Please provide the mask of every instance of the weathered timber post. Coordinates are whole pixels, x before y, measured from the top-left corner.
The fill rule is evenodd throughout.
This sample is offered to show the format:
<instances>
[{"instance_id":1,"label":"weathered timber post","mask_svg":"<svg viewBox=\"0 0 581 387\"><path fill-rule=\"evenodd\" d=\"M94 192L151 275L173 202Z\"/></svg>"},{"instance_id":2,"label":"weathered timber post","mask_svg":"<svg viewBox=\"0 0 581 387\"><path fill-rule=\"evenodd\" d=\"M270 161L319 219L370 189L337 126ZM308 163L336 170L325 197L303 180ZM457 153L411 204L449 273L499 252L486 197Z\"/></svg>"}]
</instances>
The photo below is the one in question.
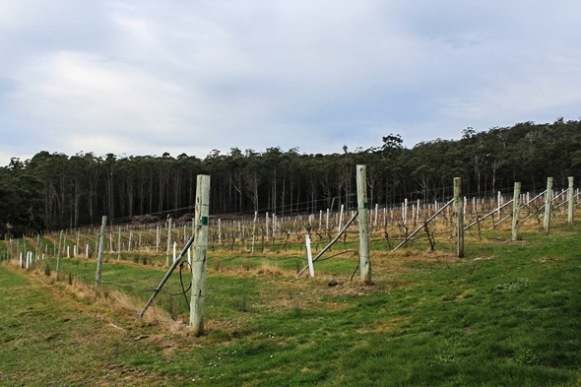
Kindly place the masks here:
<instances>
[{"instance_id":1,"label":"weathered timber post","mask_svg":"<svg viewBox=\"0 0 581 387\"><path fill-rule=\"evenodd\" d=\"M166 260L166 266L170 265L169 264L169 259L171 250L172 242L172 219L170 216L168 219L168 224L167 241Z\"/></svg>"},{"instance_id":2,"label":"weathered timber post","mask_svg":"<svg viewBox=\"0 0 581 387\"><path fill-rule=\"evenodd\" d=\"M520 233L519 235L520 227L520 199L521 183L516 181L514 186L513 203L513 208L512 231L512 240L515 241L520 240Z\"/></svg>"},{"instance_id":3,"label":"weathered timber post","mask_svg":"<svg viewBox=\"0 0 581 387\"><path fill-rule=\"evenodd\" d=\"M160 228L161 228L160 224L157 224L156 231L156 253L158 253L160 244L161 242Z\"/></svg>"},{"instance_id":4,"label":"weathered timber post","mask_svg":"<svg viewBox=\"0 0 581 387\"><path fill-rule=\"evenodd\" d=\"M369 251L368 215L367 189L366 172L366 165L356 165L357 175L356 181L357 189L358 212L359 220L359 231L360 247L359 256L360 276L362 281L367 284L371 284L371 267Z\"/></svg>"},{"instance_id":5,"label":"weathered timber post","mask_svg":"<svg viewBox=\"0 0 581 387\"><path fill-rule=\"evenodd\" d=\"M205 282L207 263L207 250L209 215L210 179L209 175L197 175L197 181L194 222L195 222L194 239L194 253L192 265L192 290L190 312L190 325L195 336L198 337L204 334L204 325L203 312L205 297Z\"/></svg>"},{"instance_id":6,"label":"weathered timber post","mask_svg":"<svg viewBox=\"0 0 581 387\"><path fill-rule=\"evenodd\" d=\"M502 195L501 191L498 191L497 194L497 214L499 221L501 217L500 209L501 211L502 199Z\"/></svg>"},{"instance_id":7,"label":"weathered timber post","mask_svg":"<svg viewBox=\"0 0 581 387\"><path fill-rule=\"evenodd\" d=\"M550 228L550 224L552 209L553 186L553 177L547 177L547 186L545 198L545 203L544 226L544 231L549 233Z\"/></svg>"},{"instance_id":8,"label":"weathered timber post","mask_svg":"<svg viewBox=\"0 0 581 387\"><path fill-rule=\"evenodd\" d=\"M36 244L35 249L35 260L37 260L37 262L40 258L39 249L40 251L40 234L37 234Z\"/></svg>"},{"instance_id":9,"label":"weathered timber post","mask_svg":"<svg viewBox=\"0 0 581 387\"><path fill-rule=\"evenodd\" d=\"M95 290L97 291L101 284L102 268L104 252L104 244L105 236L107 221L107 216L104 215L102 218L102 222L99 237L98 251L97 270L96 275Z\"/></svg>"},{"instance_id":10,"label":"weathered timber post","mask_svg":"<svg viewBox=\"0 0 581 387\"><path fill-rule=\"evenodd\" d=\"M256 228L258 216L258 211L255 211L254 216L253 222L252 241L250 255L253 255L254 253L255 244L256 238Z\"/></svg>"},{"instance_id":11,"label":"weathered timber post","mask_svg":"<svg viewBox=\"0 0 581 387\"><path fill-rule=\"evenodd\" d=\"M305 241L307 256L307 260L309 272L310 277L314 277L314 269L312 253L311 246L311 241L308 232L305 236Z\"/></svg>"},{"instance_id":12,"label":"weathered timber post","mask_svg":"<svg viewBox=\"0 0 581 387\"><path fill-rule=\"evenodd\" d=\"M574 219L574 210L575 206L574 201L575 201L574 196L574 177L569 175L568 180L568 225L573 225Z\"/></svg>"},{"instance_id":13,"label":"weathered timber post","mask_svg":"<svg viewBox=\"0 0 581 387\"><path fill-rule=\"evenodd\" d=\"M59 236L59 241L57 257L56 270L56 281L60 280L59 279L60 268L61 256L61 239L63 239L63 232L61 229Z\"/></svg>"},{"instance_id":14,"label":"weathered timber post","mask_svg":"<svg viewBox=\"0 0 581 387\"><path fill-rule=\"evenodd\" d=\"M338 231L339 233L342 228L344 208L344 204L341 204L340 211L340 215L338 225Z\"/></svg>"},{"instance_id":15,"label":"weathered timber post","mask_svg":"<svg viewBox=\"0 0 581 387\"><path fill-rule=\"evenodd\" d=\"M265 226L266 242L269 242L269 232L270 234L269 226L270 222L269 217L269 212L266 212L265 217Z\"/></svg>"},{"instance_id":16,"label":"weathered timber post","mask_svg":"<svg viewBox=\"0 0 581 387\"><path fill-rule=\"evenodd\" d=\"M58 248L57 257L60 257L61 255L61 244L64 237L63 234L63 230L61 230L59 234Z\"/></svg>"},{"instance_id":17,"label":"weathered timber post","mask_svg":"<svg viewBox=\"0 0 581 387\"><path fill-rule=\"evenodd\" d=\"M122 227L118 226L117 241L117 260L120 260L121 254L121 228Z\"/></svg>"},{"instance_id":18,"label":"weathered timber post","mask_svg":"<svg viewBox=\"0 0 581 387\"><path fill-rule=\"evenodd\" d=\"M463 213L463 202L461 196L461 177L455 177L453 181L454 191L454 209L456 213L456 253L459 258L464 258L464 229L463 222L464 224Z\"/></svg>"}]
</instances>

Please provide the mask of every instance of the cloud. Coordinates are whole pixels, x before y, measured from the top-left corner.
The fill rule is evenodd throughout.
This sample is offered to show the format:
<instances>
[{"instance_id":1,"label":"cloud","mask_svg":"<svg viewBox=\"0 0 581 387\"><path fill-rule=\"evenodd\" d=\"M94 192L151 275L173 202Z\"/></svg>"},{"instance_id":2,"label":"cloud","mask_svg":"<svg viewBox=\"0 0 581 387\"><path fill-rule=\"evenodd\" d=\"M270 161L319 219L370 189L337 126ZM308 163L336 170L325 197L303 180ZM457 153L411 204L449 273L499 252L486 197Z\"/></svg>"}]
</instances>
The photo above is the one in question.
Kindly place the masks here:
<instances>
[{"instance_id":1,"label":"cloud","mask_svg":"<svg viewBox=\"0 0 581 387\"><path fill-rule=\"evenodd\" d=\"M464 127L471 126L478 130L530 120L541 121L560 117L577 118L581 100L579 75L581 32L575 16L581 7L571 0L561 0L545 5L532 5L524 0L512 2L460 3L451 1L385 2L377 0L316 1L176 1L99 1L88 4L70 0L50 1L5 1L0 4L0 49L13 59L0 62L0 130L4 138L0 153L19 155L47 151L134 154L193 153L202 158L214 148L226 152L231 148L263 150L269 147L294 148L310 153L341 152L343 144L352 149L380 145L381 135L400 133L408 145L437 138L457 138Z\"/></svg>"},{"instance_id":2,"label":"cloud","mask_svg":"<svg viewBox=\"0 0 581 387\"><path fill-rule=\"evenodd\" d=\"M174 113L184 109L183 91L178 87L137 69L98 56L73 52L58 52L53 54L37 58L22 69L18 76L20 83L17 91L13 93L10 98L14 112L19 115L23 122L28 122L32 128L43 126L41 135L48 139L58 133L65 135L75 132L81 133L91 132L114 136L120 132L146 135L163 130L170 133L175 126Z\"/></svg>"}]
</instances>

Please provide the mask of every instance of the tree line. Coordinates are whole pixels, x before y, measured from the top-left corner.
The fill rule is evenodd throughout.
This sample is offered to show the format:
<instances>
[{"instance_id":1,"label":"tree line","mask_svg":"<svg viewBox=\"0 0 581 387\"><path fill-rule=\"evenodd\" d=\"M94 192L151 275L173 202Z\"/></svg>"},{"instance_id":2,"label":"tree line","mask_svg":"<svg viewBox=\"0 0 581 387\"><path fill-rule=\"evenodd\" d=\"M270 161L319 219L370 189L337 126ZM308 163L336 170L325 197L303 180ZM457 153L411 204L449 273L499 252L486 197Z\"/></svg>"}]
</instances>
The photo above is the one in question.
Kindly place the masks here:
<instances>
[{"instance_id":1,"label":"tree line","mask_svg":"<svg viewBox=\"0 0 581 387\"><path fill-rule=\"evenodd\" d=\"M481 132L465 127L459 140L438 139L405 148L400 134L389 134L378 141L378 146L350 151L345 145L342 153L326 154L302 154L295 148L284 151L277 146L262 152L233 148L227 153L215 150L203 159L185 154L174 157L167 153L160 156L138 156L120 157L113 154L98 157L92 153L81 153L71 156L43 151L24 161L13 158L8 166L0 167L0 231L18 236L24 232L98 224L103 214L116 223L129 221L139 216L150 215L150 219L178 216L191 211L195 196L197 174L209 174L211 178L211 214L250 214L256 211L285 214L355 206L355 164L367 164L368 196L371 204L392 205L401 203L405 198L432 201L451 197L452 177L461 177L465 194L480 197L511 189L515 181L521 181L524 190L543 190L547 176L553 176L556 187L567 185L567 176L580 177L581 155L581 121L559 119L552 123L538 124L531 122L520 123L510 127L497 127Z\"/></svg>"}]
</instances>

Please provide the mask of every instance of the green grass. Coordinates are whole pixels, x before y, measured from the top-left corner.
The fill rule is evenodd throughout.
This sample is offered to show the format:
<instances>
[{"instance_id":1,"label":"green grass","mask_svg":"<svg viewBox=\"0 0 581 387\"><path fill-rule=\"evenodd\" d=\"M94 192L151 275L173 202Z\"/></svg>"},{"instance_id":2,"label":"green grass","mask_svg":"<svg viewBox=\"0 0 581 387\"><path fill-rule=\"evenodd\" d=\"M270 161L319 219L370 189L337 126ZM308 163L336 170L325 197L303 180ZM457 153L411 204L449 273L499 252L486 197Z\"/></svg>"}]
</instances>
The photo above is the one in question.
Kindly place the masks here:
<instances>
[{"instance_id":1,"label":"green grass","mask_svg":"<svg viewBox=\"0 0 581 387\"><path fill-rule=\"evenodd\" d=\"M581 384L581 226L570 228L556 228L550 233L523 233L523 241L510 242L505 233L483 232L483 239L471 238L466 245L466 260L453 258L451 240L437 241L438 252L425 253L427 245L420 241L391 255L377 251L372 258L374 286L365 286L349 279L356 265L356 257L349 253L316 263L316 279L293 276L305 264L300 252L274 252L262 257L238 256L229 251L210 251L207 287L205 337L192 338L184 327L169 330L167 323L136 320L134 312L94 297L78 297L66 285L69 272L76 281L94 284L95 260L62 260L63 280L56 284L41 272L36 274L0 265L0 287L7 296L0 297L0 385L161 385L286 385L533 386L575 386ZM167 269L131 259L118 261L113 253L103 269L103 287L108 293L118 289L136 298L136 309L142 306ZM172 320L187 321L188 313L176 272L155 304L166 310ZM333 288L327 284L332 277L341 283ZM338 245L332 253L355 247ZM184 275L186 287L190 276Z\"/></svg>"}]
</instances>

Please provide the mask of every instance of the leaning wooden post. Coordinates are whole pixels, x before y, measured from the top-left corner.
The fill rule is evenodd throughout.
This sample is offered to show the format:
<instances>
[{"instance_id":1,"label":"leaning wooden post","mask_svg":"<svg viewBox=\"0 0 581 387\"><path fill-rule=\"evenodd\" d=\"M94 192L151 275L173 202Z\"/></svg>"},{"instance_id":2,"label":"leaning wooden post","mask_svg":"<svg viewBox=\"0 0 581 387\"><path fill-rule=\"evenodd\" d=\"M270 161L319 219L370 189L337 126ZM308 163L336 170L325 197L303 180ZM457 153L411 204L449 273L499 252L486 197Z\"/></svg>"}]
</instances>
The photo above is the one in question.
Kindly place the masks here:
<instances>
[{"instance_id":1,"label":"leaning wooden post","mask_svg":"<svg viewBox=\"0 0 581 387\"><path fill-rule=\"evenodd\" d=\"M204 334L204 325L203 312L205 296L205 282L207 262L207 249L209 217L210 179L209 175L197 175L197 182L194 221L195 225L194 236L195 240L194 243L192 269L192 290L190 310L190 325L196 338Z\"/></svg>"},{"instance_id":2,"label":"leaning wooden post","mask_svg":"<svg viewBox=\"0 0 581 387\"><path fill-rule=\"evenodd\" d=\"M544 231L549 233L550 227L550 221L552 209L553 184L553 178L548 176L547 181L547 186L545 198L545 203L544 226Z\"/></svg>"},{"instance_id":3,"label":"leaning wooden post","mask_svg":"<svg viewBox=\"0 0 581 387\"><path fill-rule=\"evenodd\" d=\"M573 225L574 219L574 210L575 206L574 201L575 201L574 196L574 177L569 175L568 180L568 225Z\"/></svg>"},{"instance_id":4,"label":"leaning wooden post","mask_svg":"<svg viewBox=\"0 0 581 387\"><path fill-rule=\"evenodd\" d=\"M463 211L463 202L461 196L461 177L455 177L453 181L454 183L454 209L456 213L456 253L459 258L464 258L464 229L463 222L464 224Z\"/></svg>"},{"instance_id":5,"label":"leaning wooden post","mask_svg":"<svg viewBox=\"0 0 581 387\"><path fill-rule=\"evenodd\" d=\"M366 173L366 165L356 165L357 177L356 181L357 185L357 193L359 224L359 231L360 247L359 256L360 276L362 281L367 284L371 284L371 269L369 249L368 216L367 188Z\"/></svg>"},{"instance_id":6,"label":"leaning wooden post","mask_svg":"<svg viewBox=\"0 0 581 387\"><path fill-rule=\"evenodd\" d=\"M107 216L104 215L102 218L102 222L99 236L98 253L97 268L96 277L95 290L97 291L101 285L102 267L104 252L104 244L105 236L107 221Z\"/></svg>"},{"instance_id":7,"label":"leaning wooden post","mask_svg":"<svg viewBox=\"0 0 581 387\"><path fill-rule=\"evenodd\" d=\"M520 233L519 235L520 227L520 199L521 183L516 181L514 186L513 203L513 208L512 231L512 240L515 241L520 240Z\"/></svg>"}]
</instances>

